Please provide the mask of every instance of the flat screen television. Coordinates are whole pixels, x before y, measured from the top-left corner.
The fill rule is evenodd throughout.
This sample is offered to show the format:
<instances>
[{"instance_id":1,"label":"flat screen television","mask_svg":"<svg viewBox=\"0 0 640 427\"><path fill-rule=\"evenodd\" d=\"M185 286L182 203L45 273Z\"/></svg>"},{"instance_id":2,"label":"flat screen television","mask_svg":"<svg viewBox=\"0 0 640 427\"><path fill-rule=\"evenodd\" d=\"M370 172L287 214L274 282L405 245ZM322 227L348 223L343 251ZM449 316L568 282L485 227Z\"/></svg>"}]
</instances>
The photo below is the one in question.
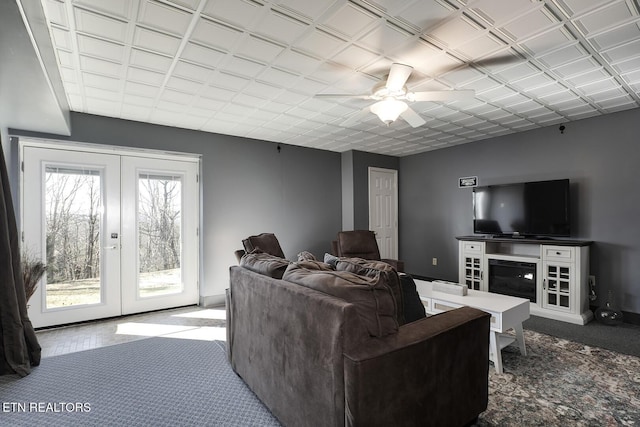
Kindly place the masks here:
<instances>
[{"instance_id":1,"label":"flat screen television","mask_svg":"<svg viewBox=\"0 0 640 427\"><path fill-rule=\"evenodd\" d=\"M518 183L509 184L475 187L473 193L473 220L474 234L502 235L516 237L554 236L563 237L569 237L571 229L570 224L570 184L568 179Z\"/></svg>"}]
</instances>

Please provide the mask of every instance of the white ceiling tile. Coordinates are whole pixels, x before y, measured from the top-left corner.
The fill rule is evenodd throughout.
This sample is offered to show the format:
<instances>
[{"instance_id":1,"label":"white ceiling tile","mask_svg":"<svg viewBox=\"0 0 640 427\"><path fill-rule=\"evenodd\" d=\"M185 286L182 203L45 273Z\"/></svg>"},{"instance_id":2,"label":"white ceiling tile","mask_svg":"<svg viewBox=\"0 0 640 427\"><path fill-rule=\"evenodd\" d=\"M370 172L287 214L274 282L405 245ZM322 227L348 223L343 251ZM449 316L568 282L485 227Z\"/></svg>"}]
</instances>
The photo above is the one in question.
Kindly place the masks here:
<instances>
[{"instance_id":1,"label":"white ceiling tile","mask_svg":"<svg viewBox=\"0 0 640 427\"><path fill-rule=\"evenodd\" d=\"M640 39L634 40L621 46L610 49L602 53L603 57L614 63L624 61L630 58L634 58L640 56Z\"/></svg>"},{"instance_id":2,"label":"white ceiling tile","mask_svg":"<svg viewBox=\"0 0 640 427\"><path fill-rule=\"evenodd\" d=\"M132 49L129 64L141 68L145 68L163 73L166 73L169 69L172 63L172 59L166 56L138 49Z\"/></svg>"},{"instance_id":3,"label":"white ceiling tile","mask_svg":"<svg viewBox=\"0 0 640 427\"><path fill-rule=\"evenodd\" d=\"M198 108L205 114L207 114L203 112L209 111L209 115L214 112L222 110L227 104L227 102L209 98L203 97L199 97L194 103L193 108Z\"/></svg>"},{"instance_id":4,"label":"white ceiling tile","mask_svg":"<svg viewBox=\"0 0 640 427\"><path fill-rule=\"evenodd\" d=\"M83 72L82 75L82 82L86 87L90 87L103 89L109 91L118 92L121 88L121 83L120 79L116 78L108 77L104 75L100 75L91 73Z\"/></svg>"},{"instance_id":5,"label":"white ceiling tile","mask_svg":"<svg viewBox=\"0 0 640 427\"><path fill-rule=\"evenodd\" d=\"M44 0L42 2L47 18L53 25L57 25L65 27L69 27L69 23L65 8L65 4L56 0Z\"/></svg>"},{"instance_id":6,"label":"white ceiling tile","mask_svg":"<svg viewBox=\"0 0 640 427\"><path fill-rule=\"evenodd\" d=\"M160 2L149 0L142 0L140 4L140 10L138 16L139 23L170 34L179 35L183 34L187 29L192 18L192 14Z\"/></svg>"},{"instance_id":7,"label":"white ceiling tile","mask_svg":"<svg viewBox=\"0 0 640 427\"><path fill-rule=\"evenodd\" d=\"M116 62L122 62L123 60L125 49L123 45L116 43L114 43L88 36L79 35L77 36L79 52L85 54L110 60Z\"/></svg>"},{"instance_id":8,"label":"white ceiling tile","mask_svg":"<svg viewBox=\"0 0 640 427\"><path fill-rule=\"evenodd\" d=\"M301 50L312 55L323 57L330 57L334 54L346 44L345 40L333 35L319 29L314 29L314 30L305 35L295 43L295 46Z\"/></svg>"},{"instance_id":9,"label":"white ceiling tile","mask_svg":"<svg viewBox=\"0 0 640 427\"><path fill-rule=\"evenodd\" d=\"M248 115L247 110L252 110L256 108L260 108L261 106L268 102L266 99L259 97L251 95L245 92L237 94L233 101L234 105L238 108L242 107L243 112L242 115Z\"/></svg>"},{"instance_id":10,"label":"white ceiling tile","mask_svg":"<svg viewBox=\"0 0 640 427\"><path fill-rule=\"evenodd\" d=\"M272 85L281 87L285 87L291 84L292 81L296 80L300 76L285 71L270 67L265 69L259 76L259 80L263 81Z\"/></svg>"},{"instance_id":11,"label":"white ceiling tile","mask_svg":"<svg viewBox=\"0 0 640 427\"><path fill-rule=\"evenodd\" d=\"M135 46L163 54L173 56L177 53L180 43L180 39L166 34L141 27L136 27L134 33L134 38L133 38Z\"/></svg>"},{"instance_id":12,"label":"white ceiling tile","mask_svg":"<svg viewBox=\"0 0 640 427\"><path fill-rule=\"evenodd\" d=\"M471 59L480 58L490 55L492 53L505 49L507 46L500 40L491 34L487 34L467 42L458 46L457 51L463 53L466 57Z\"/></svg>"},{"instance_id":13,"label":"white ceiling tile","mask_svg":"<svg viewBox=\"0 0 640 427\"><path fill-rule=\"evenodd\" d=\"M294 10L305 17L314 20L320 18L335 2L335 0L315 0L311 1L289 0L276 1L278 5L286 7L290 10Z\"/></svg>"},{"instance_id":14,"label":"white ceiling tile","mask_svg":"<svg viewBox=\"0 0 640 427\"><path fill-rule=\"evenodd\" d=\"M55 27L51 29L51 32L53 43L57 48L64 49L68 51L73 51L73 43L71 38L71 34L68 30Z\"/></svg>"},{"instance_id":15,"label":"white ceiling tile","mask_svg":"<svg viewBox=\"0 0 640 427\"><path fill-rule=\"evenodd\" d=\"M574 40L568 32L563 28L556 28L531 38L520 45L529 51L533 56L537 56L559 48L566 45L574 42Z\"/></svg>"},{"instance_id":16,"label":"white ceiling tile","mask_svg":"<svg viewBox=\"0 0 640 427\"><path fill-rule=\"evenodd\" d=\"M375 61L378 56L372 52L354 45L351 45L330 59L333 61L351 69L356 70Z\"/></svg>"},{"instance_id":17,"label":"white ceiling tile","mask_svg":"<svg viewBox=\"0 0 640 427\"><path fill-rule=\"evenodd\" d=\"M541 73L539 69L531 64L527 63L523 63L503 70L495 74L500 77L503 81L507 82L511 82L527 78L537 74Z\"/></svg>"},{"instance_id":18,"label":"white ceiling tile","mask_svg":"<svg viewBox=\"0 0 640 427\"><path fill-rule=\"evenodd\" d=\"M595 9L600 7L605 4L611 2L611 0L556 0L560 4L568 11L571 16L584 14Z\"/></svg>"},{"instance_id":19,"label":"white ceiling tile","mask_svg":"<svg viewBox=\"0 0 640 427\"><path fill-rule=\"evenodd\" d=\"M387 21L386 20L359 39L358 43L362 45L368 49L382 54L391 55L400 47L414 40L414 34L407 31Z\"/></svg>"},{"instance_id":20,"label":"white ceiling tile","mask_svg":"<svg viewBox=\"0 0 640 427\"><path fill-rule=\"evenodd\" d=\"M121 98L120 93L112 91L95 87L86 86L84 89L84 94L87 99L91 98L95 99L99 99L116 102L120 102Z\"/></svg>"},{"instance_id":21,"label":"white ceiling tile","mask_svg":"<svg viewBox=\"0 0 640 427\"><path fill-rule=\"evenodd\" d=\"M575 21L578 27L584 32L586 36L596 33L605 29L617 26L622 22L628 21L633 17L633 13L628 4L623 1L611 2L611 4L606 7L600 8L598 10L581 17Z\"/></svg>"},{"instance_id":22,"label":"white ceiling tile","mask_svg":"<svg viewBox=\"0 0 640 427\"><path fill-rule=\"evenodd\" d=\"M583 46L579 44L575 44L556 50L538 58L540 62L550 68L554 68L590 56Z\"/></svg>"},{"instance_id":23,"label":"white ceiling tile","mask_svg":"<svg viewBox=\"0 0 640 427\"><path fill-rule=\"evenodd\" d=\"M582 74L591 70L598 69L602 67L593 57L585 57L575 61L556 68L554 70L555 73L563 78L567 78L574 75L578 74Z\"/></svg>"},{"instance_id":24,"label":"white ceiling tile","mask_svg":"<svg viewBox=\"0 0 640 427\"><path fill-rule=\"evenodd\" d=\"M208 67L214 68L218 66L223 58L227 57L227 54L218 50L206 47L193 43L188 43L185 47L181 54L182 59Z\"/></svg>"},{"instance_id":25,"label":"white ceiling tile","mask_svg":"<svg viewBox=\"0 0 640 427\"><path fill-rule=\"evenodd\" d=\"M228 26L217 23L210 20L201 18L198 21L191 36L191 40L226 51L231 51L235 49L244 33L241 31Z\"/></svg>"},{"instance_id":26,"label":"white ceiling tile","mask_svg":"<svg viewBox=\"0 0 640 427\"><path fill-rule=\"evenodd\" d=\"M143 83L150 85L160 85L164 80L164 74L156 72L135 67L129 67L127 71L127 79L131 81Z\"/></svg>"},{"instance_id":27,"label":"white ceiling tile","mask_svg":"<svg viewBox=\"0 0 640 427\"><path fill-rule=\"evenodd\" d=\"M606 49L620 45L640 38L640 29L637 21L617 27L609 31L602 33L591 38L591 42L595 44L600 49Z\"/></svg>"},{"instance_id":28,"label":"white ceiling tile","mask_svg":"<svg viewBox=\"0 0 640 427\"><path fill-rule=\"evenodd\" d=\"M551 77L546 74L541 73L510 83L513 87L527 93L531 92L533 89L552 84L554 81Z\"/></svg>"},{"instance_id":29,"label":"white ceiling tile","mask_svg":"<svg viewBox=\"0 0 640 427\"><path fill-rule=\"evenodd\" d=\"M307 55L293 50L286 50L279 58L278 62L281 68L297 74L309 74L319 67L321 61L316 58Z\"/></svg>"},{"instance_id":30,"label":"white ceiling tile","mask_svg":"<svg viewBox=\"0 0 640 427\"><path fill-rule=\"evenodd\" d=\"M59 62L60 66L62 67L69 68L73 68L75 65L75 56L69 52L59 49L57 49L56 52Z\"/></svg>"},{"instance_id":31,"label":"white ceiling tile","mask_svg":"<svg viewBox=\"0 0 640 427\"><path fill-rule=\"evenodd\" d=\"M84 71L90 72L96 74L103 74L107 76L116 77L120 77L124 67L123 68L122 64L91 57L84 56L80 55L80 69Z\"/></svg>"},{"instance_id":32,"label":"white ceiling tile","mask_svg":"<svg viewBox=\"0 0 640 427\"><path fill-rule=\"evenodd\" d=\"M178 61L175 66L173 70L173 75L176 76L199 82L205 82L210 78L213 73L212 69L198 65L183 61Z\"/></svg>"},{"instance_id":33,"label":"white ceiling tile","mask_svg":"<svg viewBox=\"0 0 640 427\"><path fill-rule=\"evenodd\" d=\"M253 81L248 84L248 86L244 89L244 93L265 99L269 99L276 98L282 91L281 87L274 86L259 82Z\"/></svg>"},{"instance_id":34,"label":"white ceiling tile","mask_svg":"<svg viewBox=\"0 0 640 427\"><path fill-rule=\"evenodd\" d=\"M435 0L437 1L416 1L410 6L398 14L401 18L423 32L425 32L437 25L441 24L446 19L451 16L455 9L452 5L444 1Z\"/></svg>"},{"instance_id":35,"label":"white ceiling tile","mask_svg":"<svg viewBox=\"0 0 640 427\"><path fill-rule=\"evenodd\" d=\"M533 35L534 34L546 31L552 26L557 25L558 21L545 9L537 9L518 18L510 22L501 28L513 41L519 41Z\"/></svg>"},{"instance_id":36,"label":"white ceiling tile","mask_svg":"<svg viewBox=\"0 0 640 427\"><path fill-rule=\"evenodd\" d=\"M608 73L602 69L594 69L581 74L566 78L566 81L576 86L579 86L591 83L595 81L601 81L606 79L610 77Z\"/></svg>"},{"instance_id":37,"label":"white ceiling tile","mask_svg":"<svg viewBox=\"0 0 640 427\"><path fill-rule=\"evenodd\" d=\"M345 3L342 7L329 17L324 20L324 25L341 34L349 38L353 38L364 31L368 27L374 24L379 18L372 13L352 3Z\"/></svg>"},{"instance_id":38,"label":"white ceiling tile","mask_svg":"<svg viewBox=\"0 0 640 427\"><path fill-rule=\"evenodd\" d=\"M231 56L225 63L221 68L229 72L249 77L254 78L260 74L266 68L265 65L248 59L242 58L235 56Z\"/></svg>"},{"instance_id":39,"label":"white ceiling tile","mask_svg":"<svg viewBox=\"0 0 640 427\"><path fill-rule=\"evenodd\" d=\"M255 22L262 13L264 13L266 8L258 2L250 0L238 0L234 1L222 0L211 0L206 3L203 13L212 17L218 18L240 28L252 28Z\"/></svg>"},{"instance_id":40,"label":"white ceiling tile","mask_svg":"<svg viewBox=\"0 0 640 427\"><path fill-rule=\"evenodd\" d=\"M90 12L84 9L74 8L75 23L77 30L84 33L94 35L106 39L122 43L126 42L126 36L128 27L126 22L103 15Z\"/></svg>"},{"instance_id":41,"label":"white ceiling tile","mask_svg":"<svg viewBox=\"0 0 640 427\"><path fill-rule=\"evenodd\" d=\"M152 98L125 93L122 98L123 104L127 104L141 106L149 108L153 107L155 102L154 98Z\"/></svg>"},{"instance_id":42,"label":"white ceiling tile","mask_svg":"<svg viewBox=\"0 0 640 427\"><path fill-rule=\"evenodd\" d=\"M274 10L270 10L270 13L267 13L256 29L258 33L264 35L277 41L287 44L292 44L309 28L308 24L285 14Z\"/></svg>"},{"instance_id":43,"label":"white ceiling tile","mask_svg":"<svg viewBox=\"0 0 640 427\"><path fill-rule=\"evenodd\" d=\"M436 28L429 33L429 38L433 38L451 49L459 46L483 35L484 28L464 15L461 15Z\"/></svg>"},{"instance_id":44,"label":"white ceiling tile","mask_svg":"<svg viewBox=\"0 0 640 427\"><path fill-rule=\"evenodd\" d=\"M267 40L255 36L251 36L244 39L241 43L236 52L245 57L258 61L266 63L270 63L274 61L278 55L284 51L284 47L283 46Z\"/></svg>"},{"instance_id":45,"label":"white ceiling tile","mask_svg":"<svg viewBox=\"0 0 640 427\"><path fill-rule=\"evenodd\" d=\"M124 89L125 93L128 94L146 97L151 98L155 98L160 91L157 86L153 86L149 84L136 82L132 81L126 81Z\"/></svg>"},{"instance_id":46,"label":"white ceiling tile","mask_svg":"<svg viewBox=\"0 0 640 427\"><path fill-rule=\"evenodd\" d=\"M595 96L595 94L605 91L615 90L621 94L625 93L624 92L619 85L613 78L585 83L578 87L579 91L589 96Z\"/></svg>"},{"instance_id":47,"label":"white ceiling tile","mask_svg":"<svg viewBox=\"0 0 640 427\"><path fill-rule=\"evenodd\" d=\"M510 20L514 19L523 14L531 10L531 0L479 0L471 3L471 11L491 25L501 25Z\"/></svg>"},{"instance_id":48,"label":"white ceiling tile","mask_svg":"<svg viewBox=\"0 0 640 427\"><path fill-rule=\"evenodd\" d=\"M180 104L178 107L178 111L182 110L180 107L191 104L196 96L190 94L194 92L186 92L179 90L165 89L161 96L161 101L168 101L168 103L173 103ZM175 87L179 88L181 84L175 84L174 88Z\"/></svg>"},{"instance_id":49,"label":"white ceiling tile","mask_svg":"<svg viewBox=\"0 0 640 427\"><path fill-rule=\"evenodd\" d=\"M203 90L202 94L208 98L221 101L229 101L235 97L236 93L235 91L221 88L213 86L209 86Z\"/></svg>"},{"instance_id":50,"label":"white ceiling tile","mask_svg":"<svg viewBox=\"0 0 640 427\"><path fill-rule=\"evenodd\" d=\"M200 2L200 0L170 0L171 3L172 3L178 6L181 6L188 9L192 10L196 10L197 7ZM169 1L169 0L165 0L165 1Z\"/></svg>"},{"instance_id":51,"label":"white ceiling tile","mask_svg":"<svg viewBox=\"0 0 640 427\"><path fill-rule=\"evenodd\" d=\"M216 72L211 80L211 84L216 86L225 88L240 92L252 81L245 77L226 72Z\"/></svg>"},{"instance_id":52,"label":"white ceiling tile","mask_svg":"<svg viewBox=\"0 0 640 427\"><path fill-rule=\"evenodd\" d=\"M200 93L203 87L203 83L177 77L174 76L168 79L166 86L167 88L171 88L185 93L196 94Z\"/></svg>"},{"instance_id":53,"label":"white ceiling tile","mask_svg":"<svg viewBox=\"0 0 640 427\"><path fill-rule=\"evenodd\" d=\"M132 4L136 0L111 0L107 1L101 0L73 0L74 5L79 5L96 11L105 13L124 19L130 19L132 10Z\"/></svg>"}]
</instances>

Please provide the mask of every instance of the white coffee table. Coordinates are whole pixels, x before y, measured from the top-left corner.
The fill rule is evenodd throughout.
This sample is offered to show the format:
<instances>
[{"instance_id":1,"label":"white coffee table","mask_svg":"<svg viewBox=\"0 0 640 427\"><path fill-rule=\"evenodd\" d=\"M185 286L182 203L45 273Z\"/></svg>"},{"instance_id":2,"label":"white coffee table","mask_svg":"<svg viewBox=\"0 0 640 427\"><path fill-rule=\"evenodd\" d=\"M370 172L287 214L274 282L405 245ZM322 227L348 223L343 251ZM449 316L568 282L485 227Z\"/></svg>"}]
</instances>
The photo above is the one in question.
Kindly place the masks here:
<instances>
[{"instance_id":1,"label":"white coffee table","mask_svg":"<svg viewBox=\"0 0 640 427\"><path fill-rule=\"evenodd\" d=\"M530 301L526 299L481 291L468 290L467 295L463 296L434 291L431 282L414 279L418 293L428 314L435 314L465 306L469 306L482 310L491 314L490 325L490 360L493 361L497 373L503 373L501 350L516 340L521 354L527 356L522 324L529 316ZM515 330L515 339L510 335L504 335L510 328Z\"/></svg>"}]
</instances>

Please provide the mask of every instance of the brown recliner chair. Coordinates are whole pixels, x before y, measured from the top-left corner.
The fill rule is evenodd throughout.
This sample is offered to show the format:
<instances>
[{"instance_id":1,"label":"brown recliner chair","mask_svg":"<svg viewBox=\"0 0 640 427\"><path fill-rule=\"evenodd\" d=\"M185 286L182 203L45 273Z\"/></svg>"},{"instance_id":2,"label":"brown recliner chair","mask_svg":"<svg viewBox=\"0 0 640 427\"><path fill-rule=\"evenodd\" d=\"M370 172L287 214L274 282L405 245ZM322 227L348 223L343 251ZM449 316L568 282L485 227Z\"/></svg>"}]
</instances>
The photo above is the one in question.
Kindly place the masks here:
<instances>
[{"instance_id":1,"label":"brown recliner chair","mask_svg":"<svg viewBox=\"0 0 640 427\"><path fill-rule=\"evenodd\" d=\"M248 238L242 240L244 250L238 250L234 252L238 260L246 253L248 253L258 248L263 252L282 258L285 258L283 251L276 236L272 233L260 233L262 234L246 237Z\"/></svg>"},{"instance_id":2,"label":"brown recliner chair","mask_svg":"<svg viewBox=\"0 0 640 427\"><path fill-rule=\"evenodd\" d=\"M374 232L369 230L356 230L354 231L342 231L338 233L336 241L332 242L332 248L334 255L344 257L356 257L371 260L381 261L391 265L399 272L404 272L404 262L400 260L388 259L381 259L378 245Z\"/></svg>"}]
</instances>

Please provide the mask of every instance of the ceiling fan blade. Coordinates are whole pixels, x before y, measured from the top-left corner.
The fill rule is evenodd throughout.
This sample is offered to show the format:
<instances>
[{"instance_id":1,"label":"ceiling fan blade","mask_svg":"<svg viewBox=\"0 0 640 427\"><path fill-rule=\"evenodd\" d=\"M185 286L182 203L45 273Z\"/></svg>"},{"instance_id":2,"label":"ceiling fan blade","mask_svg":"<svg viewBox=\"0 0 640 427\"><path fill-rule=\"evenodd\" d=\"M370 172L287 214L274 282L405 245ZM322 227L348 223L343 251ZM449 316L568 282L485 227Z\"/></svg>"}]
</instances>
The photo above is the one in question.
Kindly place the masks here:
<instances>
[{"instance_id":1,"label":"ceiling fan blade","mask_svg":"<svg viewBox=\"0 0 640 427\"><path fill-rule=\"evenodd\" d=\"M317 94L313 97L320 98L328 98L335 99L339 98L348 99L371 99L371 96L368 94Z\"/></svg>"},{"instance_id":2,"label":"ceiling fan blade","mask_svg":"<svg viewBox=\"0 0 640 427\"><path fill-rule=\"evenodd\" d=\"M424 125L426 122L422 117L411 108L407 108L402 114L401 112L401 117L411 126L415 128Z\"/></svg>"},{"instance_id":3,"label":"ceiling fan blade","mask_svg":"<svg viewBox=\"0 0 640 427\"><path fill-rule=\"evenodd\" d=\"M393 63L391 66L388 78L387 77L386 87L389 91L393 92L402 90L413 69L413 67L406 65L397 63Z\"/></svg>"},{"instance_id":4,"label":"ceiling fan blade","mask_svg":"<svg viewBox=\"0 0 640 427\"><path fill-rule=\"evenodd\" d=\"M411 99L410 100L418 102L431 101L442 101L461 100L470 99L475 96L475 90L443 90L441 91L432 91L416 92L407 97Z\"/></svg>"},{"instance_id":5,"label":"ceiling fan blade","mask_svg":"<svg viewBox=\"0 0 640 427\"><path fill-rule=\"evenodd\" d=\"M347 119L340 123L340 126L344 127L348 127L360 121L370 113L370 106L368 106L364 108L348 117Z\"/></svg>"}]
</instances>

